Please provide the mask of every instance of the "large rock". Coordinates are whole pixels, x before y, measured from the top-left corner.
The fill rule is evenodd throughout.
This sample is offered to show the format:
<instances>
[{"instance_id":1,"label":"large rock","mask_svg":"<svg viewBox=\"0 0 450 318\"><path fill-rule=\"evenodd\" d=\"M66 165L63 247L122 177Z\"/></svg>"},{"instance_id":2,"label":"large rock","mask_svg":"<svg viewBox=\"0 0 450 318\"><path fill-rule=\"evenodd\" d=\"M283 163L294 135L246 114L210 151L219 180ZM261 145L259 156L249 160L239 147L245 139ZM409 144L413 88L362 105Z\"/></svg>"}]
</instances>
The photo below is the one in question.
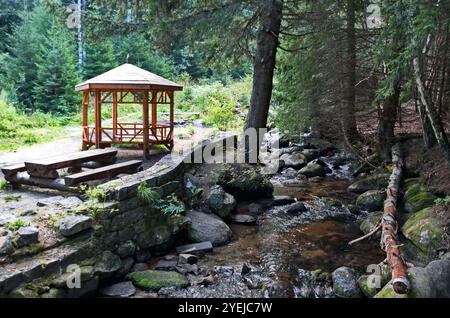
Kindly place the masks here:
<instances>
[{"instance_id":1,"label":"large rock","mask_svg":"<svg viewBox=\"0 0 450 318\"><path fill-rule=\"evenodd\" d=\"M218 217L212 214L208 214L201 212L193 211L189 211L187 215L191 221L191 225L188 231L188 236L191 241L196 242L209 241L215 246L224 244L230 240L232 236L232 232L228 225L224 222Z\"/></svg>"},{"instance_id":2,"label":"large rock","mask_svg":"<svg viewBox=\"0 0 450 318\"><path fill-rule=\"evenodd\" d=\"M307 209L305 205L301 202L296 202L286 207L286 212L290 214L298 214L307 211Z\"/></svg>"},{"instance_id":3,"label":"large rock","mask_svg":"<svg viewBox=\"0 0 450 318\"><path fill-rule=\"evenodd\" d=\"M410 213L414 213L418 211L422 210L427 207L433 206L435 199L436 201L436 196L422 187L418 184L413 184L415 185L410 186L405 193L403 200L403 207L406 212Z\"/></svg>"},{"instance_id":4,"label":"large rock","mask_svg":"<svg viewBox=\"0 0 450 318\"><path fill-rule=\"evenodd\" d=\"M95 273L105 276L108 276L121 269L122 265L122 261L121 261L120 257L114 254L110 251L104 251L97 260L94 267Z\"/></svg>"},{"instance_id":5,"label":"large rock","mask_svg":"<svg viewBox=\"0 0 450 318\"><path fill-rule=\"evenodd\" d=\"M217 185L210 189L209 193L206 199L206 203L212 212L223 218L227 218L236 208L236 201L234 197L230 194L225 192L221 186Z\"/></svg>"},{"instance_id":6,"label":"large rock","mask_svg":"<svg viewBox=\"0 0 450 318\"><path fill-rule=\"evenodd\" d=\"M92 224L92 220L90 217L82 215L66 215L61 221L59 225L59 229L60 233L64 236L71 236L88 229L90 228Z\"/></svg>"},{"instance_id":7,"label":"large rock","mask_svg":"<svg viewBox=\"0 0 450 318\"><path fill-rule=\"evenodd\" d=\"M104 296L108 297L119 298L125 298L130 297L135 294L136 290L132 282L131 281L127 281L108 286L99 290L99 293Z\"/></svg>"},{"instance_id":8,"label":"large rock","mask_svg":"<svg viewBox=\"0 0 450 318\"><path fill-rule=\"evenodd\" d=\"M307 157L301 152L300 151L296 151L291 154L286 153L280 156L280 161L281 159L284 163L284 167L300 168L306 165L308 161Z\"/></svg>"},{"instance_id":9,"label":"large rock","mask_svg":"<svg viewBox=\"0 0 450 318\"><path fill-rule=\"evenodd\" d=\"M310 161L318 158L320 154L318 150L316 149L304 149L302 152L303 154L309 162Z\"/></svg>"},{"instance_id":10,"label":"large rock","mask_svg":"<svg viewBox=\"0 0 450 318\"><path fill-rule=\"evenodd\" d=\"M133 284L141 288L156 291L164 287L172 287L170 286L179 287L185 287L189 286L189 282L184 276L180 274L175 272L171 272L151 270L147 270L143 271L129 273L127 277L133 282Z\"/></svg>"},{"instance_id":11,"label":"large rock","mask_svg":"<svg viewBox=\"0 0 450 318\"><path fill-rule=\"evenodd\" d=\"M129 240L119 245L120 246L116 249L116 253L122 258L134 255L136 248L135 244L130 240Z\"/></svg>"},{"instance_id":12,"label":"large rock","mask_svg":"<svg viewBox=\"0 0 450 318\"><path fill-rule=\"evenodd\" d=\"M388 283L374 298L450 298L450 260L446 259L431 261L425 268L421 267L417 267L409 268L407 271L408 278L411 286L408 294L404 295L395 294L391 283Z\"/></svg>"},{"instance_id":13,"label":"large rock","mask_svg":"<svg viewBox=\"0 0 450 318\"><path fill-rule=\"evenodd\" d=\"M388 184L388 182L390 175L388 174L379 174L371 176L370 176L355 182L348 187L348 191L358 193L363 193L370 190L382 190L386 188Z\"/></svg>"},{"instance_id":14,"label":"large rock","mask_svg":"<svg viewBox=\"0 0 450 318\"><path fill-rule=\"evenodd\" d=\"M255 216L244 214L234 214L230 216L231 221L232 221L239 224L253 225L255 224L257 220Z\"/></svg>"},{"instance_id":15,"label":"large rock","mask_svg":"<svg viewBox=\"0 0 450 318\"><path fill-rule=\"evenodd\" d=\"M383 212L374 212L367 216L362 222L360 226L360 230L365 234L367 234L372 231L379 222L380 221L383 214ZM381 230L379 230L376 234L372 235L371 238L378 241L381 239Z\"/></svg>"},{"instance_id":16,"label":"large rock","mask_svg":"<svg viewBox=\"0 0 450 318\"><path fill-rule=\"evenodd\" d=\"M249 166L241 164L237 164L233 165L226 165L218 172L218 184L222 186L227 191L237 198L246 198L246 199L262 197L271 197L273 192L273 186L268 175L263 175L258 167Z\"/></svg>"},{"instance_id":17,"label":"large rock","mask_svg":"<svg viewBox=\"0 0 450 318\"><path fill-rule=\"evenodd\" d=\"M377 190L369 190L360 195L357 199L356 203L359 208L369 211L369 212L378 211L382 210L383 208L385 197L385 192Z\"/></svg>"},{"instance_id":18,"label":"large rock","mask_svg":"<svg viewBox=\"0 0 450 318\"><path fill-rule=\"evenodd\" d=\"M324 167L318 163L314 162L311 162L306 165L306 166L299 170L299 174L305 175L307 178L319 176L322 177L326 175L326 171Z\"/></svg>"},{"instance_id":19,"label":"large rock","mask_svg":"<svg viewBox=\"0 0 450 318\"><path fill-rule=\"evenodd\" d=\"M8 255L13 253L14 251L14 247L9 237L3 236L4 237L0 237L0 255L4 255L4 254Z\"/></svg>"},{"instance_id":20,"label":"large rock","mask_svg":"<svg viewBox=\"0 0 450 318\"><path fill-rule=\"evenodd\" d=\"M410 241L423 252L428 253L435 253L442 245L442 238L444 233L442 224L439 220L433 213L433 208L426 208L414 214L406 221L401 230L405 236Z\"/></svg>"},{"instance_id":21,"label":"large rock","mask_svg":"<svg viewBox=\"0 0 450 318\"><path fill-rule=\"evenodd\" d=\"M38 242L39 231L37 228L30 226L24 226L26 227L22 227L15 233L16 239L16 243L18 247L21 247L30 245Z\"/></svg>"},{"instance_id":22,"label":"large rock","mask_svg":"<svg viewBox=\"0 0 450 318\"><path fill-rule=\"evenodd\" d=\"M358 273L354 269L347 267L343 266L338 268L332 273L333 289L334 294L339 297L344 298L357 298L361 297L361 292L358 283Z\"/></svg>"},{"instance_id":23,"label":"large rock","mask_svg":"<svg viewBox=\"0 0 450 318\"><path fill-rule=\"evenodd\" d=\"M391 271L388 265L379 265L373 268L373 272L369 275L363 275L359 277L358 282L360 288L364 295L371 298L375 296L391 279Z\"/></svg>"}]
</instances>

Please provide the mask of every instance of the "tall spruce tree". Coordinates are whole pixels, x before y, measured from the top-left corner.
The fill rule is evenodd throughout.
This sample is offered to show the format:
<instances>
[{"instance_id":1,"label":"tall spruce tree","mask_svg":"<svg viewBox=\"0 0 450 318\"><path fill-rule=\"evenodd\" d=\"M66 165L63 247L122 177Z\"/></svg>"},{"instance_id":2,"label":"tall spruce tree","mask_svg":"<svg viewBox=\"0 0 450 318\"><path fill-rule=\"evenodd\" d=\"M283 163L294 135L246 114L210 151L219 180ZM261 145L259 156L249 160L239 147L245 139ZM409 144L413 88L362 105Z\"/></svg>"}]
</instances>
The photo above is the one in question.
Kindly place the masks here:
<instances>
[{"instance_id":1,"label":"tall spruce tree","mask_svg":"<svg viewBox=\"0 0 450 318\"><path fill-rule=\"evenodd\" d=\"M79 94L76 94L74 87L79 80L75 59L76 51L72 34L60 25L59 21L53 20L52 26L47 32L38 50L37 64L37 76L33 91L35 98L35 106L39 111L56 113L61 114L69 114L75 112L79 103Z\"/></svg>"}]
</instances>

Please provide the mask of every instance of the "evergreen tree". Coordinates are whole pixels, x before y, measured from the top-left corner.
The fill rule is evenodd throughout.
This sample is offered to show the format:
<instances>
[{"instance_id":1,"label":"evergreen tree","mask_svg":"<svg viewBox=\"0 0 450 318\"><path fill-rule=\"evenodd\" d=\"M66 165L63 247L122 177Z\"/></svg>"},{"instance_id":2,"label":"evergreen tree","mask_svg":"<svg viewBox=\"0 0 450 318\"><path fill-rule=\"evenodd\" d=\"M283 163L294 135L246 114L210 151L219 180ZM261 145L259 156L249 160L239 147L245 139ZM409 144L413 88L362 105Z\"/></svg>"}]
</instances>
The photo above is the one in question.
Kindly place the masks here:
<instances>
[{"instance_id":1,"label":"evergreen tree","mask_svg":"<svg viewBox=\"0 0 450 318\"><path fill-rule=\"evenodd\" d=\"M83 69L83 78L88 79L99 75L117 66L118 65L115 60L114 52L112 42L110 39L105 39L101 41L97 41L91 38L85 44L86 60Z\"/></svg>"},{"instance_id":2,"label":"evergreen tree","mask_svg":"<svg viewBox=\"0 0 450 318\"><path fill-rule=\"evenodd\" d=\"M54 20L52 26L48 31L41 44L38 53L37 64L37 76L33 91L35 95L35 106L39 111L63 114L74 113L80 101L79 96L75 91L74 87L79 81L76 66L75 56L76 48L71 40L71 35L66 29L62 27Z\"/></svg>"},{"instance_id":3,"label":"evergreen tree","mask_svg":"<svg viewBox=\"0 0 450 318\"><path fill-rule=\"evenodd\" d=\"M140 33L132 33L125 36L116 37L114 43L117 64L124 64L129 54L128 62L144 69L164 77L171 78L176 73L174 64L169 58L159 52L158 48L150 44L153 43L148 35Z\"/></svg>"},{"instance_id":4,"label":"evergreen tree","mask_svg":"<svg viewBox=\"0 0 450 318\"><path fill-rule=\"evenodd\" d=\"M37 70L36 61L40 43L42 42L43 36L51 26L52 16L41 6L36 6L31 12L25 11L20 13L23 23L14 27L13 33L8 38L10 53L3 56L2 69L3 76L2 79L2 86L9 92L11 100L20 108L28 112L33 112L35 109L35 98L32 93L37 77Z\"/></svg>"}]
</instances>

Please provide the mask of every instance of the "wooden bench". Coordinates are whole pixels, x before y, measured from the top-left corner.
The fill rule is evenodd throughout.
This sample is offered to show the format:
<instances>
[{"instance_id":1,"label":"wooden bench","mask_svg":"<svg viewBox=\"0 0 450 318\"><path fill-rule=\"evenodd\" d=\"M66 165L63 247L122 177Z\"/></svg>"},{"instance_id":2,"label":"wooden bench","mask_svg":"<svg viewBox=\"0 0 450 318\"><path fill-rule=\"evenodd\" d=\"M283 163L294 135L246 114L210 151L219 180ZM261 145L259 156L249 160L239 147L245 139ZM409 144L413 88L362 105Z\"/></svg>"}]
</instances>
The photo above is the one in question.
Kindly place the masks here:
<instances>
[{"instance_id":1,"label":"wooden bench","mask_svg":"<svg viewBox=\"0 0 450 318\"><path fill-rule=\"evenodd\" d=\"M37 160L27 161L25 163L26 170L30 176L42 178L46 178L55 179L59 176L56 170L58 169L70 167L78 167L87 162L94 161L105 163L114 163L116 159L117 151L116 149L96 149L94 150L84 151L70 154Z\"/></svg>"},{"instance_id":2,"label":"wooden bench","mask_svg":"<svg viewBox=\"0 0 450 318\"><path fill-rule=\"evenodd\" d=\"M135 171L142 165L142 161L138 160L132 160L123 162L94 169L87 171L74 174L64 177L65 185L68 186L72 186L81 182L115 176L119 174L124 173L131 171Z\"/></svg>"},{"instance_id":3,"label":"wooden bench","mask_svg":"<svg viewBox=\"0 0 450 318\"><path fill-rule=\"evenodd\" d=\"M21 163L23 164L17 164L4 167L1 170L7 180L15 175L19 172L21 172L26 171L26 167L25 164Z\"/></svg>"}]
</instances>

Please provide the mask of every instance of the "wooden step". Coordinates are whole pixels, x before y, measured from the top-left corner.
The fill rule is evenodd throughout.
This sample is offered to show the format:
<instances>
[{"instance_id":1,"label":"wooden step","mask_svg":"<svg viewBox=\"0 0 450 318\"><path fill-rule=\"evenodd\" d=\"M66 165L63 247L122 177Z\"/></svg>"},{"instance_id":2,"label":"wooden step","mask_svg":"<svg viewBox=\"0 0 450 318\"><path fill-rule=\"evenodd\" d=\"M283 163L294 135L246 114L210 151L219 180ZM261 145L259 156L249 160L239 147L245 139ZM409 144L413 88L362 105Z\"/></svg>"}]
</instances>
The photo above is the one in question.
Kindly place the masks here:
<instances>
[{"instance_id":1,"label":"wooden step","mask_svg":"<svg viewBox=\"0 0 450 318\"><path fill-rule=\"evenodd\" d=\"M129 161L123 162L98 168L83 172L67 176L64 178L66 186L71 186L83 182L98 179L114 176L123 173L134 170L138 168L142 165L142 161L138 160L131 160Z\"/></svg>"},{"instance_id":2,"label":"wooden step","mask_svg":"<svg viewBox=\"0 0 450 318\"><path fill-rule=\"evenodd\" d=\"M52 157L38 160L26 161L25 164L27 172L32 176L46 178L56 178L58 176L55 170L58 169L74 166L78 166L85 162L94 161L113 163L115 160L117 153L117 149L97 149L93 150L85 151L70 154Z\"/></svg>"},{"instance_id":3,"label":"wooden step","mask_svg":"<svg viewBox=\"0 0 450 318\"><path fill-rule=\"evenodd\" d=\"M13 176L19 172L21 172L26 171L26 167L24 163L20 164L17 164L4 167L1 170L5 177L7 179L12 176Z\"/></svg>"}]
</instances>

